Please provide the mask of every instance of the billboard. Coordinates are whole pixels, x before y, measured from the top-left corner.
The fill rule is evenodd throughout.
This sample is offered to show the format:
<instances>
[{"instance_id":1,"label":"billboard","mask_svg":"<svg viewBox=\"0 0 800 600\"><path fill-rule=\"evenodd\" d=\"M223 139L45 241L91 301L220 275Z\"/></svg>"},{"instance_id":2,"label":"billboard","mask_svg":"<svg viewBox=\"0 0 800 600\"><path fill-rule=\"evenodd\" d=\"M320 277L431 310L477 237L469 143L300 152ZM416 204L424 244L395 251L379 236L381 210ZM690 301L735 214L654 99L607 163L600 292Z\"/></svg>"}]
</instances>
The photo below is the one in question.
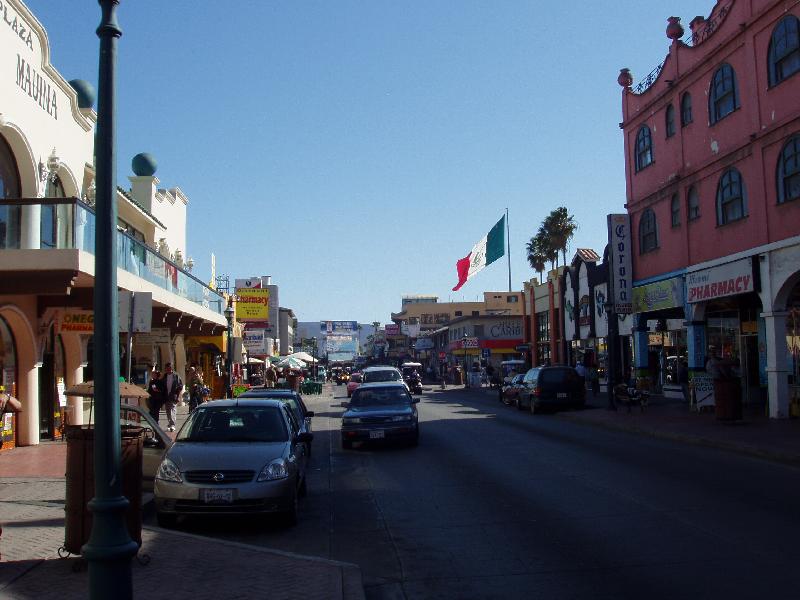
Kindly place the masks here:
<instances>
[{"instance_id":1,"label":"billboard","mask_svg":"<svg viewBox=\"0 0 800 600\"><path fill-rule=\"evenodd\" d=\"M357 321L320 321L320 327L321 331L329 335L334 334L334 335L341 334L355 334L358 330L358 325Z\"/></svg>"},{"instance_id":2,"label":"billboard","mask_svg":"<svg viewBox=\"0 0 800 600\"><path fill-rule=\"evenodd\" d=\"M350 335L328 335L325 339L325 348L329 360L340 361L347 361L352 360L357 353L358 345L357 337Z\"/></svg>"},{"instance_id":3,"label":"billboard","mask_svg":"<svg viewBox=\"0 0 800 600\"><path fill-rule=\"evenodd\" d=\"M279 304L278 286L271 284L271 277L267 276L235 279L235 288L237 296L259 294L267 296L266 310L259 310L260 318L241 318L237 304L236 318L248 328L264 329L266 338L278 338L278 326ZM248 290L263 290L260 292L253 292Z\"/></svg>"},{"instance_id":4,"label":"billboard","mask_svg":"<svg viewBox=\"0 0 800 600\"><path fill-rule=\"evenodd\" d=\"M247 329L243 331L243 344L248 354L255 355L264 355L268 354L267 349L267 337L264 329Z\"/></svg>"},{"instance_id":5,"label":"billboard","mask_svg":"<svg viewBox=\"0 0 800 600\"><path fill-rule=\"evenodd\" d=\"M235 310L236 320L243 323L252 322L269 322L269 310L270 290L258 288L236 288L237 300L235 304Z\"/></svg>"}]
</instances>

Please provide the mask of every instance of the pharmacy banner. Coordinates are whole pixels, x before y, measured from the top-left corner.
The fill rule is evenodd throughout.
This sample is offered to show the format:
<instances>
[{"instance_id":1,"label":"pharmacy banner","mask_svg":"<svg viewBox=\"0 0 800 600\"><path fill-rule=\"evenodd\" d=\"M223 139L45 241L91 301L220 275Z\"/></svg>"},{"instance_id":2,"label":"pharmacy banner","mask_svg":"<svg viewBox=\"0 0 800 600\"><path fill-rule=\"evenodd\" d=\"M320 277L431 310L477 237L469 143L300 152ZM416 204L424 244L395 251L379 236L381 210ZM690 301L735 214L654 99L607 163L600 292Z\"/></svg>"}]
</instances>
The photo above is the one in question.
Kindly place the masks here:
<instances>
[{"instance_id":1,"label":"pharmacy banner","mask_svg":"<svg viewBox=\"0 0 800 600\"><path fill-rule=\"evenodd\" d=\"M269 322L269 312L270 290L258 288L237 288L236 292L237 298L235 305L236 320L240 322Z\"/></svg>"}]
</instances>

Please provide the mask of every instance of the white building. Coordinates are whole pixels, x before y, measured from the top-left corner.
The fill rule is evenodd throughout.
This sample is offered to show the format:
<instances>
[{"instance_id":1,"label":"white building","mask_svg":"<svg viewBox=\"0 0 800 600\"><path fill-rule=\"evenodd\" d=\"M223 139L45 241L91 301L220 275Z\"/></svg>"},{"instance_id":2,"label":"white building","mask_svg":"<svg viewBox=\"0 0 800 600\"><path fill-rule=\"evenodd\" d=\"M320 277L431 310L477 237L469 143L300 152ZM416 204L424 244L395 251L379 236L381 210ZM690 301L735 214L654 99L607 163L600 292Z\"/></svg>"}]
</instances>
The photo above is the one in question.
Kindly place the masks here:
<instances>
[{"instance_id":1,"label":"white building","mask_svg":"<svg viewBox=\"0 0 800 600\"><path fill-rule=\"evenodd\" d=\"M64 423L81 424L85 418L83 399L64 396L63 390L92 376L92 357L94 258L94 195L93 143L96 120L91 86L82 81L66 82L50 63L47 32L20 0L3 0L3 19L0 23L0 164L0 385L23 402L23 412L3 417L3 447L36 444L42 439L60 437ZM186 196L178 189L158 190L154 161L142 155L136 157L131 191L119 190L116 199L119 215L117 284L121 290L152 293L152 333L134 339L133 366L142 372L155 364L173 363L180 374L186 365L184 342L188 336L219 336L226 327L222 298L183 268L186 257Z\"/></svg>"}]
</instances>

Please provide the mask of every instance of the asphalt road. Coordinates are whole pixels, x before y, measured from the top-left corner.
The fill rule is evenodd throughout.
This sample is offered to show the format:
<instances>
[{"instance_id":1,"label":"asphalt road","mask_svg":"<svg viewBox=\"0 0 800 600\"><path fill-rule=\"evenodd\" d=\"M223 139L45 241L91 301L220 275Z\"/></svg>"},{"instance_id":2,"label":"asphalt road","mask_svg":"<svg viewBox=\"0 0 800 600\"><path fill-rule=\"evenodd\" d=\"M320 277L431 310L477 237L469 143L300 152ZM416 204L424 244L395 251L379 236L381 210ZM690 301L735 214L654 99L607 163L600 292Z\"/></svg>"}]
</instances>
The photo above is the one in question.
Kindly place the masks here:
<instances>
[{"instance_id":1,"label":"asphalt road","mask_svg":"<svg viewBox=\"0 0 800 600\"><path fill-rule=\"evenodd\" d=\"M183 530L360 564L368 598L615 598L800 598L800 583L795 570L800 562L800 469L719 451L585 426L551 415L533 415L500 405L492 394L457 390L426 392L420 405L421 436L418 448L388 447L342 451L338 432L344 388L335 386L323 395L306 397L309 407L317 412L308 497L301 502L300 524L288 530L276 522L257 525L243 518L182 522Z\"/></svg>"}]
</instances>

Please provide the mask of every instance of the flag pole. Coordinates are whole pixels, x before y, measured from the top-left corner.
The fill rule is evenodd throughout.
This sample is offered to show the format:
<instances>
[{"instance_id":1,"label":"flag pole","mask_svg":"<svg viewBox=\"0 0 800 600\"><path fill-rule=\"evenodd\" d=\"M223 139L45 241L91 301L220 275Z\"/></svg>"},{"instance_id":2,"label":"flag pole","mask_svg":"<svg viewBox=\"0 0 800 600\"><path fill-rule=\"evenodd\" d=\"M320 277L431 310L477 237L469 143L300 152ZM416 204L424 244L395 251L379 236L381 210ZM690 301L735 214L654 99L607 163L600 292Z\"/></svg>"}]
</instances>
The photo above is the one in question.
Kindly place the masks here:
<instances>
[{"instance_id":1,"label":"flag pole","mask_svg":"<svg viewBox=\"0 0 800 600\"><path fill-rule=\"evenodd\" d=\"M508 288L509 293L512 292L511 273L510 248L510 230L508 212L508 208L506 208L506 219L507 235L506 234L507 241L507 247L508 269Z\"/></svg>"}]
</instances>

